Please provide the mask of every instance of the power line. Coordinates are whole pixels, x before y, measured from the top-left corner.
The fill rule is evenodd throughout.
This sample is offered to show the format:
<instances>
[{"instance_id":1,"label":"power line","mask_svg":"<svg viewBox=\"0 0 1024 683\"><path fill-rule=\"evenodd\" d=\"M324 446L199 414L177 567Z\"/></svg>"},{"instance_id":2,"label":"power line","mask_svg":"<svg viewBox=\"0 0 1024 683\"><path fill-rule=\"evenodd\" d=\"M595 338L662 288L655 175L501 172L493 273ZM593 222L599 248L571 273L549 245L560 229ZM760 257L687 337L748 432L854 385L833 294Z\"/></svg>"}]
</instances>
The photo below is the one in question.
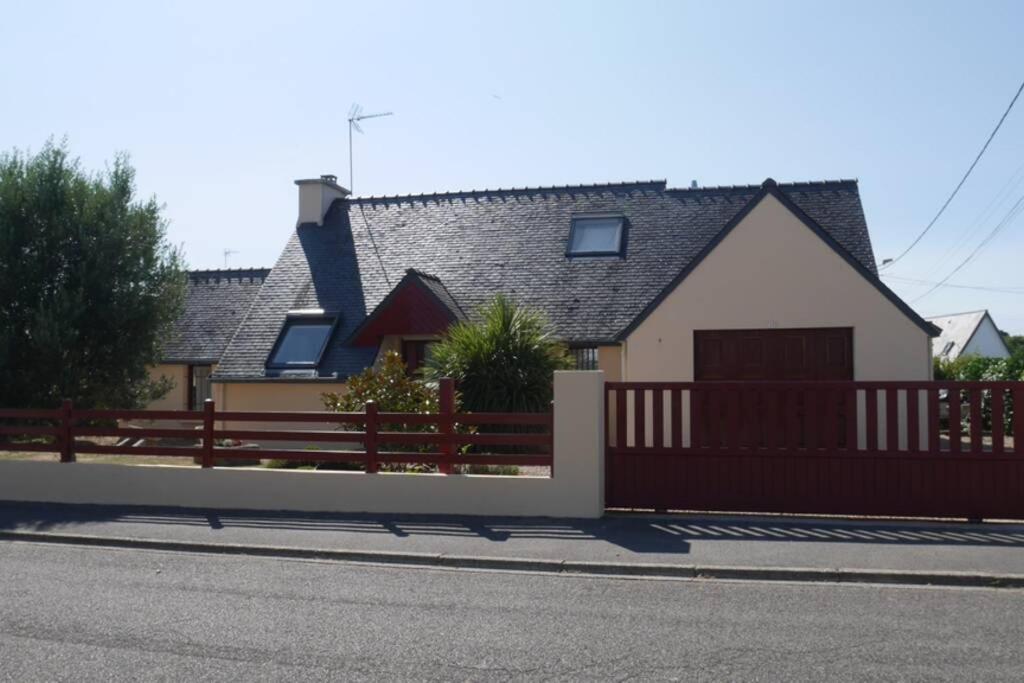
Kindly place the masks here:
<instances>
[{"instance_id":1,"label":"power line","mask_svg":"<svg viewBox=\"0 0 1024 683\"><path fill-rule=\"evenodd\" d=\"M946 284L942 285L947 288L951 288L973 290L1024 295L1024 286L1017 287L1013 286L1006 287L954 284ZM935 285L939 284L938 282L913 278L909 278L890 274L882 274L881 277L892 280L917 285Z\"/></svg>"},{"instance_id":2,"label":"power line","mask_svg":"<svg viewBox=\"0 0 1024 683\"><path fill-rule=\"evenodd\" d=\"M935 224L958 193L984 154L1018 99L1024 89L1024 82L1023 80L1012 100L978 154L951 194L934 217L923 230L906 249L893 259L887 261L883 267L889 267L900 260L916 246Z\"/></svg>"},{"instance_id":3,"label":"power line","mask_svg":"<svg viewBox=\"0 0 1024 683\"><path fill-rule=\"evenodd\" d=\"M978 216L968 229L964 230L961 237L940 257L928 265L931 270L936 271L943 267L946 263L955 260L961 250L973 243L978 234L995 214L997 210L1001 209L1007 200L1011 199L1024 180L1024 164L1021 164L999 192Z\"/></svg>"},{"instance_id":4,"label":"power line","mask_svg":"<svg viewBox=\"0 0 1024 683\"><path fill-rule=\"evenodd\" d=\"M932 287L928 291L914 299L912 303L919 301L945 285L953 276L969 263L1006 227L1010 225L1024 207L1024 194L1014 204L1003 218L977 247L947 275Z\"/></svg>"}]
</instances>

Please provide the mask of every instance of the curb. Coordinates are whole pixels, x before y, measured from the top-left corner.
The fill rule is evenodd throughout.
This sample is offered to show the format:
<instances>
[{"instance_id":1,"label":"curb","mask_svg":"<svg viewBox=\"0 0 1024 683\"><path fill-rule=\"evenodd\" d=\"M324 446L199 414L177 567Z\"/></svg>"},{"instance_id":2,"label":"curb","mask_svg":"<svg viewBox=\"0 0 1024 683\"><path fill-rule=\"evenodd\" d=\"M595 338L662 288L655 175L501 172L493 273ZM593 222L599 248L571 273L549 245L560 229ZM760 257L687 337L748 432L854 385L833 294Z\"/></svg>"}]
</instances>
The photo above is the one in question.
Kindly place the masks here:
<instances>
[{"instance_id":1,"label":"curb","mask_svg":"<svg viewBox=\"0 0 1024 683\"><path fill-rule=\"evenodd\" d=\"M532 572L578 576L800 582L994 588L1024 588L1024 574L999 574L959 572L728 566L710 566L646 563L628 563L448 555L444 554L211 543L89 535L18 531L0 531L0 541L26 542L97 547L152 550L291 559L302 559L406 566Z\"/></svg>"}]
</instances>

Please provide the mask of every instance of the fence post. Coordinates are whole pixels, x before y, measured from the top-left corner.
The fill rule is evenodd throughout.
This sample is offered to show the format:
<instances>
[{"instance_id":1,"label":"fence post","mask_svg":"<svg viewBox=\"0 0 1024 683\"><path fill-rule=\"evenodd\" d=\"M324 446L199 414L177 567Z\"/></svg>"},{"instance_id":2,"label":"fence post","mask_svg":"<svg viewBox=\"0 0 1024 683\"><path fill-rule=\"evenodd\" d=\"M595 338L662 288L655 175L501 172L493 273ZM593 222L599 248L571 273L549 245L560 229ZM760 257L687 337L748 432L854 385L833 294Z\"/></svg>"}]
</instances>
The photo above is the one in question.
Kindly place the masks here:
<instances>
[{"instance_id":1,"label":"fence post","mask_svg":"<svg viewBox=\"0 0 1024 683\"><path fill-rule=\"evenodd\" d=\"M204 401L203 420L203 440L201 466L203 468L212 468L214 464L214 422L215 406L213 398L209 398Z\"/></svg>"},{"instance_id":2,"label":"fence post","mask_svg":"<svg viewBox=\"0 0 1024 683\"><path fill-rule=\"evenodd\" d=\"M554 413L555 403L553 399L549 404L548 411L548 420L547 429L549 438L547 448L551 458L550 477L554 479L555 473L554 440ZM602 383L602 393L603 407L605 414L605 428L607 431L607 416L608 412L607 397L607 390Z\"/></svg>"},{"instance_id":3,"label":"fence post","mask_svg":"<svg viewBox=\"0 0 1024 683\"><path fill-rule=\"evenodd\" d=\"M60 419L60 462L65 463L72 463L76 461L74 449L74 441L72 427L72 419L73 403L71 399L64 399L59 411Z\"/></svg>"},{"instance_id":4,"label":"fence post","mask_svg":"<svg viewBox=\"0 0 1024 683\"><path fill-rule=\"evenodd\" d=\"M365 450L367 458L366 463L366 473L374 473L378 472L378 443L377 439L378 427L378 406L374 401L370 400L366 402L365 409L366 418L365 427Z\"/></svg>"},{"instance_id":5,"label":"fence post","mask_svg":"<svg viewBox=\"0 0 1024 683\"><path fill-rule=\"evenodd\" d=\"M1020 456L1024 451L1024 387L1018 384L1014 386L1012 391L1013 411L1013 422L1012 431L1014 439L1014 454Z\"/></svg>"},{"instance_id":6,"label":"fence post","mask_svg":"<svg viewBox=\"0 0 1024 683\"><path fill-rule=\"evenodd\" d=\"M439 415L438 432L451 438L454 433L454 380L450 378L442 378L439 382ZM449 439L444 441L441 445L443 460L439 465L439 472L450 475L453 471L451 459L455 452L455 443Z\"/></svg>"}]
</instances>

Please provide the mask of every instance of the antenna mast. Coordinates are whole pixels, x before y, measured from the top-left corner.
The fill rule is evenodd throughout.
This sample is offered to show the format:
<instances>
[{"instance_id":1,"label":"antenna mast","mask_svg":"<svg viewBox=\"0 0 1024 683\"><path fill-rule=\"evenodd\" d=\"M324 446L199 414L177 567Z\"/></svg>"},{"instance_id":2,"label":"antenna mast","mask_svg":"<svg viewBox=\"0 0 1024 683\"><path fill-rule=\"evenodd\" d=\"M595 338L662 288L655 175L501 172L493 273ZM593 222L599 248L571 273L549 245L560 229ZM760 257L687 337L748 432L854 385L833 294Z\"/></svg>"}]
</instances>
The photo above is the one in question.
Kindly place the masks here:
<instances>
[{"instance_id":1,"label":"antenna mast","mask_svg":"<svg viewBox=\"0 0 1024 683\"><path fill-rule=\"evenodd\" d=\"M239 253L238 251L229 249L223 249L224 263L224 268L227 269L228 267L228 262L229 256L235 254Z\"/></svg>"},{"instance_id":2,"label":"antenna mast","mask_svg":"<svg viewBox=\"0 0 1024 683\"><path fill-rule=\"evenodd\" d=\"M371 114L362 114L362 107L358 104L353 104L350 109L348 118L349 128L349 162L350 170L349 191L354 193L353 151L353 129L362 134L363 131L359 124L360 121L367 119L392 116L394 112L387 112Z\"/></svg>"}]
</instances>

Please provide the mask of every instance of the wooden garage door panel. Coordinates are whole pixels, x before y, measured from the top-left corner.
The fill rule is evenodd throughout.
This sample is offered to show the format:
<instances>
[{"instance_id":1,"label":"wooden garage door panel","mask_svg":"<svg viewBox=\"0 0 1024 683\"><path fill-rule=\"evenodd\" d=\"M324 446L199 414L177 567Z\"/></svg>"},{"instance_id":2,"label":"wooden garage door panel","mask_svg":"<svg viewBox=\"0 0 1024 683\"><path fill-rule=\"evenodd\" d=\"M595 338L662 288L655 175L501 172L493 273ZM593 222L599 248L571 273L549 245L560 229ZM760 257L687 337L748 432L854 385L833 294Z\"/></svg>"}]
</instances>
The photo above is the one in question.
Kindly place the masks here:
<instances>
[{"instance_id":1,"label":"wooden garage door panel","mask_svg":"<svg viewBox=\"0 0 1024 683\"><path fill-rule=\"evenodd\" d=\"M699 381L716 380L853 380L852 328L806 328L802 329L725 330L695 331L695 379Z\"/></svg>"}]
</instances>

